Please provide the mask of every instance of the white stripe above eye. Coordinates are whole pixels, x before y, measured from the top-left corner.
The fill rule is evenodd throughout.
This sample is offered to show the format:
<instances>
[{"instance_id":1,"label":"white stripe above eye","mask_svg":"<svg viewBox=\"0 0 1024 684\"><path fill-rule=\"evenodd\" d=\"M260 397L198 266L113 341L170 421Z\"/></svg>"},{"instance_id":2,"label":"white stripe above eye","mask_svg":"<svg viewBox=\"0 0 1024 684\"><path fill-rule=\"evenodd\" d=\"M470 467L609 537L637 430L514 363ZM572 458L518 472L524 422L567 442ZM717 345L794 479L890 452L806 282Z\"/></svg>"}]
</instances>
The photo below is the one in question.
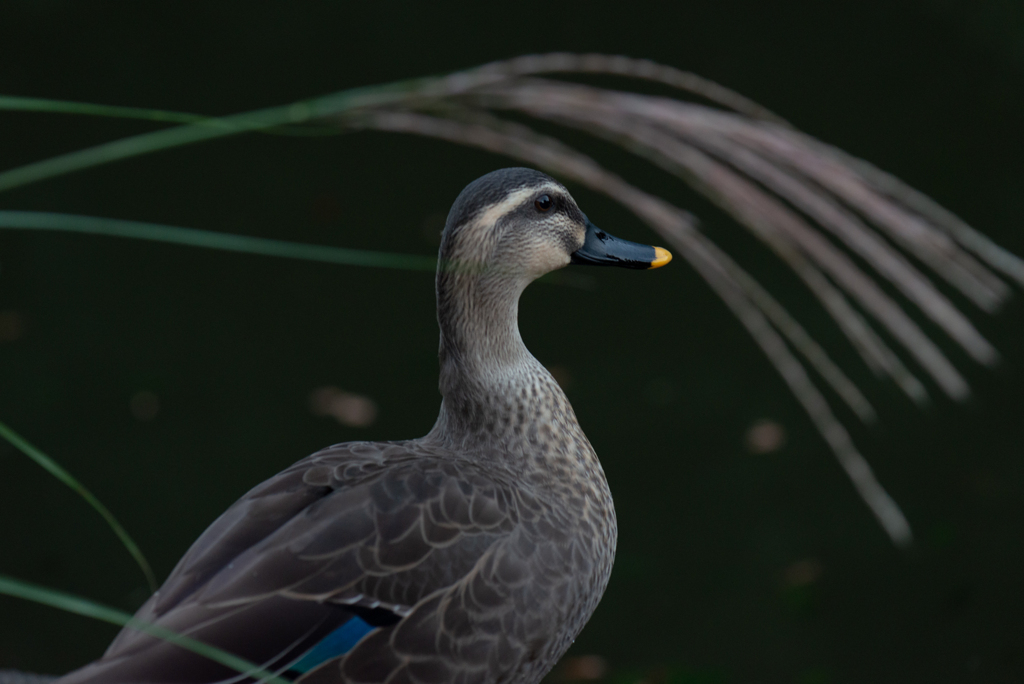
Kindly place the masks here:
<instances>
[{"instance_id":1,"label":"white stripe above eye","mask_svg":"<svg viewBox=\"0 0 1024 684\"><path fill-rule=\"evenodd\" d=\"M553 184L544 184L546 185L525 187L515 191L508 195L501 201L480 214L473 221L474 226L493 226L506 214L512 211L528 198L542 191L559 192L560 188Z\"/></svg>"}]
</instances>

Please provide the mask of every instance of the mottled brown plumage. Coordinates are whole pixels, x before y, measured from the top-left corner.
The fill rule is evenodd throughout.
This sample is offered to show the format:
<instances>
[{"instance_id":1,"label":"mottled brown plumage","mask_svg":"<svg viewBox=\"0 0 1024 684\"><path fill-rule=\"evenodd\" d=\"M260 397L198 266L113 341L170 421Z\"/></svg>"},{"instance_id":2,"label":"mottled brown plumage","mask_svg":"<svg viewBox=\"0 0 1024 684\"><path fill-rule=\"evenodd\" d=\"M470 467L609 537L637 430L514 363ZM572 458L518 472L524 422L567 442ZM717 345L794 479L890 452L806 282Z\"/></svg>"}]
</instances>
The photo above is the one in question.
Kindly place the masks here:
<instances>
[{"instance_id":1,"label":"mottled brown plumage","mask_svg":"<svg viewBox=\"0 0 1024 684\"><path fill-rule=\"evenodd\" d=\"M538 682L570 645L596 606L608 582L617 541L613 502L600 464L559 385L524 346L517 327L517 299L530 280L569 263L593 228L562 186L541 172L510 168L482 177L465 189L452 208L443 237L437 285L442 405L436 425L424 438L409 441L343 443L311 455L253 489L214 522L185 555L161 589L138 612L140 618L215 645L304 682L333 683L415 682L420 684ZM243 681L237 673L158 639L125 629L101 659L61 679L62 683ZM368 625L359 643L300 674L289 668L334 629L351 624L354 616Z\"/></svg>"}]
</instances>

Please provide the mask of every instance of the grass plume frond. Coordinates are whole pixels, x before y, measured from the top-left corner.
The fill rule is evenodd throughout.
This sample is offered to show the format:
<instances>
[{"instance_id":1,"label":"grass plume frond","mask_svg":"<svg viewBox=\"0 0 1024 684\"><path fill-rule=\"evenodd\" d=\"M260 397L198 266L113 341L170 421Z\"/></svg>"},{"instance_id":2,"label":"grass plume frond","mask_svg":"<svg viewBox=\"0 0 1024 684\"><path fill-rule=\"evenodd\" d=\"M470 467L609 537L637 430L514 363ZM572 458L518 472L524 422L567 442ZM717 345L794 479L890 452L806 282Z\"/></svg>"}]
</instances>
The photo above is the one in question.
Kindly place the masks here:
<instances>
[{"instance_id":1,"label":"grass plume frond","mask_svg":"<svg viewBox=\"0 0 1024 684\"><path fill-rule=\"evenodd\" d=\"M943 350L940 340L949 339L978 364L994 365L999 355L962 310L935 283L939 279L983 312L995 312L1013 292L1004 277L1024 286L1024 263L927 197L871 165L797 131L782 118L741 95L691 73L648 61L618 56L556 53L524 56L450 74L353 89L276 107L215 118L183 119L194 115L163 113L160 120L182 125L131 137L0 172L0 191L137 155L241 133L310 125L344 131L372 129L428 136L517 158L614 198L675 246L740 320L786 382L876 518L895 543L905 546L911 538L908 522L876 479L804 363L863 421L875 420L875 412L859 389L784 307L718 246L696 229L696 219L672 203L643 191L552 136L540 135L520 121L524 117L574 129L616 144L666 170L732 215L798 276L834 320L869 370L891 380L917 404L928 401L927 381L955 400L964 400L971 392L965 377ZM362 265L392 265L393 257L317 252L321 248L106 219L0 211L0 222L100 233L246 251ZM698 101L598 87L552 78L577 73L659 83ZM158 116L150 111L116 107L105 111L41 101L14 105L114 116ZM414 268L434 268L422 260Z\"/></svg>"}]
</instances>

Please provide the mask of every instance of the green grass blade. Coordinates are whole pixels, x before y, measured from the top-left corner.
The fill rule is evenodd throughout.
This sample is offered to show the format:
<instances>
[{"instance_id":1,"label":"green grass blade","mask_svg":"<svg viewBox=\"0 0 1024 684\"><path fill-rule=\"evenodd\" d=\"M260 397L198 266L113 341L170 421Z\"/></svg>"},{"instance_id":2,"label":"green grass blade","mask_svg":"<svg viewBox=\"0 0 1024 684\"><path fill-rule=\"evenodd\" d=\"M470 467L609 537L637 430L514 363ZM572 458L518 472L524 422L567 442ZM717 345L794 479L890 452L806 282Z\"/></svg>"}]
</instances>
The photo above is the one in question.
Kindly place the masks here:
<instances>
[{"instance_id":1,"label":"green grass blade","mask_svg":"<svg viewBox=\"0 0 1024 684\"><path fill-rule=\"evenodd\" d=\"M0 593L46 605L80 615L131 628L164 640L217 662L236 671L265 682L276 684L290 684L285 680L275 676L254 663L212 646L151 623L137 619L125 612L67 593L19 580L0 574Z\"/></svg>"},{"instance_id":2,"label":"green grass blade","mask_svg":"<svg viewBox=\"0 0 1024 684\"><path fill-rule=\"evenodd\" d=\"M183 124L197 123L211 118L203 115L144 108L106 105L39 98L0 95L0 110L41 112L97 116L113 118L123 118Z\"/></svg>"},{"instance_id":3,"label":"green grass blade","mask_svg":"<svg viewBox=\"0 0 1024 684\"><path fill-rule=\"evenodd\" d=\"M0 211L0 228L59 231L139 239L252 254L291 258L312 261L359 266L392 268L433 272L438 267L436 258L430 256L403 254L296 243L286 241L134 221L58 213L23 211Z\"/></svg>"},{"instance_id":4,"label":"green grass blade","mask_svg":"<svg viewBox=\"0 0 1024 684\"><path fill-rule=\"evenodd\" d=\"M182 112L134 107L105 105L81 102L28 97L0 95L0 111L40 112L129 119L182 124L198 124L212 120L211 116ZM315 136L336 136L345 132L337 127L315 126L306 125L302 126L281 126L262 131L269 134L306 137Z\"/></svg>"},{"instance_id":5,"label":"green grass blade","mask_svg":"<svg viewBox=\"0 0 1024 684\"><path fill-rule=\"evenodd\" d=\"M358 107L377 105L404 99L409 93L437 80L432 77L352 89L329 95L279 106L216 118L205 118L185 125L129 137L0 172L0 192L98 165L166 149L241 133L268 129L287 124L303 123L314 119L338 114Z\"/></svg>"},{"instance_id":6,"label":"green grass blade","mask_svg":"<svg viewBox=\"0 0 1024 684\"><path fill-rule=\"evenodd\" d=\"M156 591L157 583L151 567L138 546L115 517L97 498L60 465L20 436L5 424L0 421L0 435L60 481L76 492L101 515L135 560L145 576L151 591Z\"/></svg>"},{"instance_id":7,"label":"green grass blade","mask_svg":"<svg viewBox=\"0 0 1024 684\"><path fill-rule=\"evenodd\" d=\"M30 164L0 173L0 191L6 190L86 168L154 151L201 141L241 132L243 130L219 126L215 123L203 123L173 128L130 137Z\"/></svg>"}]
</instances>

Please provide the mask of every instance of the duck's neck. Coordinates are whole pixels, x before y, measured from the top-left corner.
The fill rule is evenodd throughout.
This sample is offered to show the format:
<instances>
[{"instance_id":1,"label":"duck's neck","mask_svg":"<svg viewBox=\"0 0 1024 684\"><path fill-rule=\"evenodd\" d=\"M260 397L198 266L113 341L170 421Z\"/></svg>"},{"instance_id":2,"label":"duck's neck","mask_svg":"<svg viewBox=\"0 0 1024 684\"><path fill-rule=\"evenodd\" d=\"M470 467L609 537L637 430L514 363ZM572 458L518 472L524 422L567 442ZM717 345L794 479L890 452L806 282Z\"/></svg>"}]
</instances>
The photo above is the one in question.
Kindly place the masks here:
<instances>
[{"instance_id":1,"label":"duck's neck","mask_svg":"<svg viewBox=\"0 0 1024 684\"><path fill-rule=\"evenodd\" d=\"M437 280L438 320L441 334L439 355L441 367L441 393L448 397L447 386L452 383L459 385L484 381L518 367L533 359L523 343L518 328L518 300L526 284L524 280L496 274L457 273L440 275Z\"/></svg>"},{"instance_id":2,"label":"duck's neck","mask_svg":"<svg viewBox=\"0 0 1024 684\"><path fill-rule=\"evenodd\" d=\"M438 316L440 330L440 389L443 399L440 415L431 435L450 444L485 442L508 445L524 427L549 420L551 402L568 407L568 401L550 375L525 347L518 329L518 299L528 281L503 274L457 273L439 274L437 281Z\"/></svg>"}]
</instances>

